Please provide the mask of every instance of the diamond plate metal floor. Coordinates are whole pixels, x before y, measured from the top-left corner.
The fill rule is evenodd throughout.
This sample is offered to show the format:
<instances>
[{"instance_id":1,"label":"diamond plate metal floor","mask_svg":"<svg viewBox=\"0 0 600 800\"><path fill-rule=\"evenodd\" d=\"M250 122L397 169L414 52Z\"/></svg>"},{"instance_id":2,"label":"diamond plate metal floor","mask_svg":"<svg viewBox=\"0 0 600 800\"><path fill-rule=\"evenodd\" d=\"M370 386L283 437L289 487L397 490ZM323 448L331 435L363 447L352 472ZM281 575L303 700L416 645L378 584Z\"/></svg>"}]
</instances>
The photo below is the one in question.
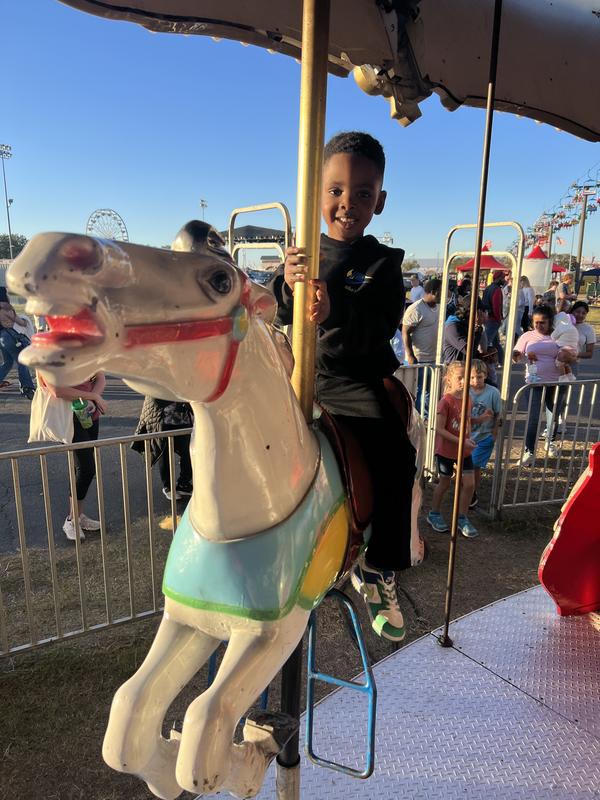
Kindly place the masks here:
<instances>
[{"instance_id":1,"label":"diamond plate metal floor","mask_svg":"<svg viewBox=\"0 0 600 800\"><path fill-rule=\"evenodd\" d=\"M581 800L600 796L600 615L560 618L541 586L490 605L454 622L449 630L455 646L449 649L440 648L433 632L389 657L374 667L378 690L377 753L375 773L368 781L360 781L311 765L303 754L301 788L302 800L369 800L500 799L507 800ZM328 696L317 706L315 747L319 754L360 768L366 726L366 703L345 689ZM258 798L268 800L275 797L274 774L272 769Z\"/></svg>"}]
</instances>

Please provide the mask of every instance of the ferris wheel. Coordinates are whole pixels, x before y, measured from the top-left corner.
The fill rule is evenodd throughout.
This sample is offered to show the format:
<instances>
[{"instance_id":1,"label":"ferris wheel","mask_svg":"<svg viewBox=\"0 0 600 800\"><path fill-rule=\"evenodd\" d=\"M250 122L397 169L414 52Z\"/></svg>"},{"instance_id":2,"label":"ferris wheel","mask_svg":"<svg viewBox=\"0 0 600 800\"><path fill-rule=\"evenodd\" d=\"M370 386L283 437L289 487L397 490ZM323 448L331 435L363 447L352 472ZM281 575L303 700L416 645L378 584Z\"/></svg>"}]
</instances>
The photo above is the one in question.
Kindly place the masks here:
<instances>
[{"instance_id":1,"label":"ferris wheel","mask_svg":"<svg viewBox=\"0 0 600 800\"><path fill-rule=\"evenodd\" d=\"M111 209L98 209L92 213L88 219L86 226L86 235L121 241L129 241L128 232L124 221L118 213Z\"/></svg>"}]
</instances>

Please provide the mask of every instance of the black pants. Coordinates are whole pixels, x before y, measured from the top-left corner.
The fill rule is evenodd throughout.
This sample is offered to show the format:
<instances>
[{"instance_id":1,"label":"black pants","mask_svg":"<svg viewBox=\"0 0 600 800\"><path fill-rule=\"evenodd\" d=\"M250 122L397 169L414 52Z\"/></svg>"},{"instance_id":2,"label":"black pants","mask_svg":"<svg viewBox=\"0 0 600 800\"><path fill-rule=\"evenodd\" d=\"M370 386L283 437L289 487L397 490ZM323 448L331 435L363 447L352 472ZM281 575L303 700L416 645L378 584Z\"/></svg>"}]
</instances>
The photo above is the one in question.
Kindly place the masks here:
<instances>
[{"instance_id":1,"label":"black pants","mask_svg":"<svg viewBox=\"0 0 600 800\"><path fill-rule=\"evenodd\" d=\"M180 469L178 483L184 484L188 484L192 482L192 469L189 449L192 436L183 434L178 436L173 437L174 443L174 452L177 453L180 459ZM161 455L158 460L159 472L163 486L168 489L170 488L170 472L169 459L168 436L161 439L164 444L164 448ZM179 426L163 425L163 431L176 430Z\"/></svg>"},{"instance_id":2,"label":"black pants","mask_svg":"<svg viewBox=\"0 0 600 800\"><path fill-rule=\"evenodd\" d=\"M371 535L366 552L366 558L369 564L377 569L398 571L411 567L411 554L410 550L412 490L416 471L415 462L415 450L408 438L397 415L392 411L386 409L386 416L382 418L355 417L336 415L352 432L359 442L373 482L374 506Z\"/></svg>"},{"instance_id":3,"label":"black pants","mask_svg":"<svg viewBox=\"0 0 600 800\"><path fill-rule=\"evenodd\" d=\"M77 500L84 500L95 474L94 448L89 448L73 450L76 480L76 488ZM88 441L94 441L98 439L99 431L99 420L94 420L90 428L83 428L78 418L74 413L73 418L74 432L72 443Z\"/></svg>"}]
</instances>

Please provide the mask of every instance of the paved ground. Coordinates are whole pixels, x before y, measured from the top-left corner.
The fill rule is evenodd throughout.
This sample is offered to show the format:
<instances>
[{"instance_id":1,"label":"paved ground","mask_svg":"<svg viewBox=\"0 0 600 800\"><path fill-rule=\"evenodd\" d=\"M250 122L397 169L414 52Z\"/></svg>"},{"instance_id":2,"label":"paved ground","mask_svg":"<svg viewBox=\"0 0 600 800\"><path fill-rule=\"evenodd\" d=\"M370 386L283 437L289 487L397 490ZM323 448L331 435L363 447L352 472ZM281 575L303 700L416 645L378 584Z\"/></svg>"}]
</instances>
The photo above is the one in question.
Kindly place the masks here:
<instances>
[{"instance_id":1,"label":"paved ground","mask_svg":"<svg viewBox=\"0 0 600 800\"><path fill-rule=\"evenodd\" d=\"M116 378L109 378L105 395L108 402L108 413L101 420L100 437L107 438L127 436L134 433L143 399ZM45 536L44 511L39 462L37 457L19 459L19 475L24 507L27 542L32 546L45 546ZM27 445L29 418L29 402L19 394L18 384L15 379L13 387L0 393L0 452L32 449L41 445ZM118 446L113 446L103 452L103 475L109 530L123 530L123 505ZM68 475L66 457L63 453L48 457L48 468L55 538L58 545L69 545L60 531L68 509ZM0 553L15 550L18 543L18 530L13 497L13 481L10 462L0 460ZM142 458L127 448L128 475L130 484L130 510L132 518L146 513L146 492ZM156 474L154 495L157 512L167 513L170 505L160 492L160 483ZM96 483L90 489L87 510L91 517L97 512Z\"/></svg>"}]
</instances>

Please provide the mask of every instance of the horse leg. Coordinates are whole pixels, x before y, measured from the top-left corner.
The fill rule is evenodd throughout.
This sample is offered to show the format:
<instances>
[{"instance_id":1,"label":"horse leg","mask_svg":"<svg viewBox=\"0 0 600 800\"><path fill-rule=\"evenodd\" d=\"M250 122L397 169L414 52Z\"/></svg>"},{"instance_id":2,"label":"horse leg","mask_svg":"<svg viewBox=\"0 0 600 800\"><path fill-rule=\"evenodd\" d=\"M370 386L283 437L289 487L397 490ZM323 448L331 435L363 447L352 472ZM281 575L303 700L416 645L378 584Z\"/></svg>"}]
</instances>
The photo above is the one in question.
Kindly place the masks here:
<instances>
[{"instance_id":1,"label":"horse leg","mask_svg":"<svg viewBox=\"0 0 600 800\"><path fill-rule=\"evenodd\" d=\"M279 622L261 623L245 620L237 628L232 630L229 643L215 680L211 687L190 705L185 716L177 763L176 775L179 785L191 792L209 793L225 789L240 797L252 796L259 791L268 765L280 748L271 737L264 736L268 741L259 741L262 733L250 724L251 732L241 744L233 744L233 736L240 718L274 677L293 651L303 635L308 619L308 612L297 607Z\"/></svg>"},{"instance_id":2,"label":"horse leg","mask_svg":"<svg viewBox=\"0 0 600 800\"><path fill-rule=\"evenodd\" d=\"M106 763L116 770L137 775L146 781L151 791L164 800L172 800L183 791L174 776L179 742L176 738L165 739L161 734L164 717L169 706L182 689L219 645L220 640L164 616L156 636L145 660L137 672L119 688L113 700L103 746L103 757Z\"/></svg>"}]
</instances>

